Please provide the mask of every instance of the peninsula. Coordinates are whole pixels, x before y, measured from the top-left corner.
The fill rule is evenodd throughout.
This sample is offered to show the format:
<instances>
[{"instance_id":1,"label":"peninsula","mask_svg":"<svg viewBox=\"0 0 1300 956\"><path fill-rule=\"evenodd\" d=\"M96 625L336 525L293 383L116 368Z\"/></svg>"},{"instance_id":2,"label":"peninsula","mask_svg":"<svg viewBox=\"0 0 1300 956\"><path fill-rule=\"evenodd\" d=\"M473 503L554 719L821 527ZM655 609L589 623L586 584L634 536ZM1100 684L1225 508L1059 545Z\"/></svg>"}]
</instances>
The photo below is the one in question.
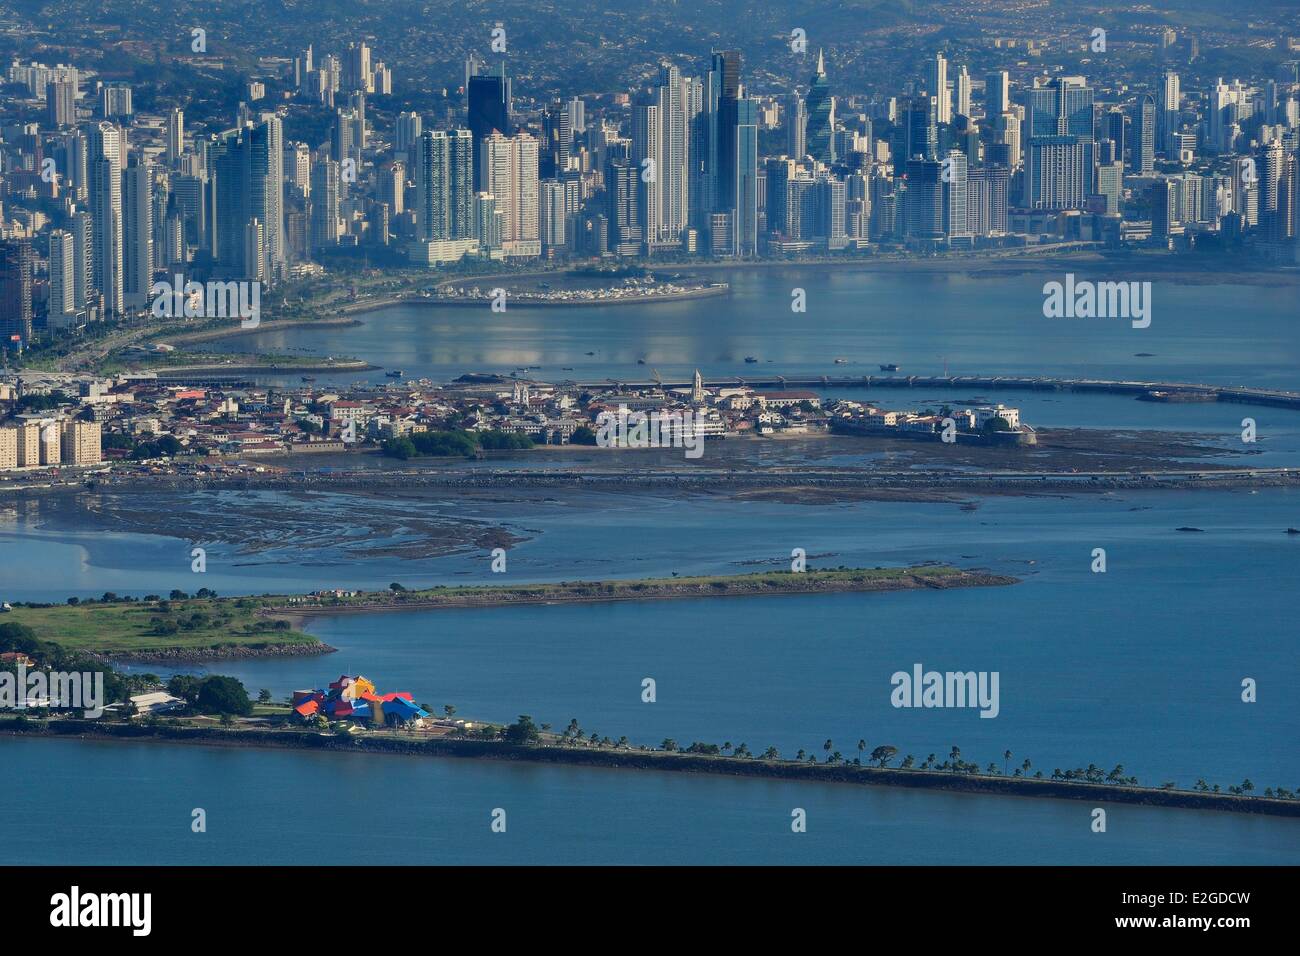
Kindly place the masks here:
<instances>
[{"instance_id":1,"label":"peninsula","mask_svg":"<svg viewBox=\"0 0 1300 956\"><path fill-rule=\"evenodd\" d=\"M328 589L305 595L270 595L223 598L204 590L193 596L178 591L136 599L107 593L99 600L72 599L61 605L17 604L5 618L28 628L37 639L109 660L132 661L199 662L227 659L329 653L335 649L293 626L300 618L341 613L676 599L887 591L1011 585L1017 578L940 565L897 568L807 570L724 575L506 585L457 586L410 590L396 583L383 591Z\"/></svg>"}]
</instances>

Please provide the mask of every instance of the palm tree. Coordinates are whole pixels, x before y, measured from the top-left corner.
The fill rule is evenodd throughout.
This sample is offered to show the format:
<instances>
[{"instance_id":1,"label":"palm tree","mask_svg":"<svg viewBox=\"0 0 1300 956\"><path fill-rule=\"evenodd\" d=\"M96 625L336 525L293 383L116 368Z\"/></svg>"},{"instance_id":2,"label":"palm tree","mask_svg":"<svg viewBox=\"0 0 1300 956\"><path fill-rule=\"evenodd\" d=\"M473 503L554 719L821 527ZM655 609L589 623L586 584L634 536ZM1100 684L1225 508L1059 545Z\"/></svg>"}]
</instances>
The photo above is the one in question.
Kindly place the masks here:
<instances>
[{"instance_id":1,"label":"palm tree","mask_svg":"<svg viewBox=\"0 0 1300 956\"><path fill-rule=\"evenodd\" d=\"M1003 769L1004 776L1007 771L1007 766L1012 756L1012 751L1008 749L1004 753L1004 771Z\"/></svg>"},{"instance_id":2,"label":"palm tree","mask_svg":"<svg viewBox=\"0 0 1300 956\"><path fill-rule=\"evenodd\" d=\"M954 745L951 749L950 758L952 768L954 772L958 771L961 760L961 753L960 748Z\"/></svg>"},{"instance_id":3,"label":"palm tree","mask_svg":"<svg viewBox=\"0 0 1300 956\"><path fill-rule=\"evenodd\" d=\"M805 760L806 754L805 749L799 749L796 755L795 759L801 762Z\"/></svg>"},{"instance_id":4,"label":"palm tree","mask_svg":"<svg viewBox=\"0 0 1300 956\"><path fill-rule=\"evenodd\" d=\"M857 748L859 752L859 760L866 748L866 743L864 739L859 739L857 744Z\"/></svg>"},{"instance_id":5,"label":"palm tree","mask_svg":"<svg viewBox=\"0 0 1300 956\"><path fill-rule=\"evenodd\" d=\"M832 740L828 738L823 745L823 749L829 754L832 748Z\"/></svg>"},{"instance_id":6,"label":"palm tree","mask_svg":"<svg viewBox=\"0 0 1300 956\"><path fill-rule=\"evenodd\" d=\"M732 749L732 745L730 741L726 741L722 746L722 750L724 754L728 751Z\"/></svg>"}]
</instances>

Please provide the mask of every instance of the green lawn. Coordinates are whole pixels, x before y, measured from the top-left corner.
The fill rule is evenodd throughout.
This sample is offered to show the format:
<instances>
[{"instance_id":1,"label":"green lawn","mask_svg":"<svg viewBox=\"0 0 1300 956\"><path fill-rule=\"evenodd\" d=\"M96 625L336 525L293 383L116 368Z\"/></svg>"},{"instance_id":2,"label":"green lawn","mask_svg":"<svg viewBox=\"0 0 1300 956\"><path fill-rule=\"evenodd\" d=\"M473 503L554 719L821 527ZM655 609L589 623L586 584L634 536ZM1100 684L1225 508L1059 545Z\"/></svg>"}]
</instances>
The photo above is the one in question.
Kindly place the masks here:
<instances>
[{"instance_id":1,"label":"green lawn","mask_svg":"<svg viewBox=\"0 0 1300 956\"><path fill-rule=\"evenodd\" d=\"M31 628L38 639L57 643L66 648L106 654L133 653L166 649L199 649L226 644L244 646L316 643L316 639L300 631L276 629L276 621L256 616L254 608L237 606L237 599L195 600L173 602L60 605L48 608L15 607L2 621L21 623Z\"/></svg>"}]
</instances>

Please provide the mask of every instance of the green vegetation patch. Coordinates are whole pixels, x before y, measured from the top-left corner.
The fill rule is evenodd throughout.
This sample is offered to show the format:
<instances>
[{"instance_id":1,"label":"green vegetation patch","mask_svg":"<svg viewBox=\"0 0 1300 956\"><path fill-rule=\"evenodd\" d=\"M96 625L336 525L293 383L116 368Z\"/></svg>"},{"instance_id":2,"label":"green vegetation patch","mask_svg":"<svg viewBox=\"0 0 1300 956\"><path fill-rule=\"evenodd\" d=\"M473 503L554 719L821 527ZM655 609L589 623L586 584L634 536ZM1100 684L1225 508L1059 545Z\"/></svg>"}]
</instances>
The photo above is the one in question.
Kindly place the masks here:
<instances>
[{"instance_id":1,"label":"green vegetation patch","mask_svg":"<svg viewBox=\"0 0 1300 956\"><path fill-rule=\"evenodd\" d=\"M314 637L293 629L288 622L258 615L258 601L212 598L179 600L86 602L42 607L17 606L4 618L28 626L39 640L55 643L61 647L99 654L136 654L158 651L213 649L223 647L260 649L280 646L319 643Z\"/></svg>"}]
</instances>

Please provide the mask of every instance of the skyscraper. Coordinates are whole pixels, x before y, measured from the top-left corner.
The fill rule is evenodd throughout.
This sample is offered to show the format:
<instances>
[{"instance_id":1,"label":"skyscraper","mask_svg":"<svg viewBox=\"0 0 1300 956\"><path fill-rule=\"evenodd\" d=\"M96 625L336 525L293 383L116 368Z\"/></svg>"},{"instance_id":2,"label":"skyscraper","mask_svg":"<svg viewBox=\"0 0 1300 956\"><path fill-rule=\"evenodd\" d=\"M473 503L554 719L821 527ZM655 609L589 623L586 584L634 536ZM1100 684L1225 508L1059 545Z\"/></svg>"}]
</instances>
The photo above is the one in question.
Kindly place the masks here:
<instances>
[{"instance_id":1,"label":"skyscraper","mask_svg":"<svg viewBox=\"0 0 1300 956\"><path fill-rule=\"evenodd\" d=\"M93 219L90 213L85 210L73 214L70 221L73 244L74 307L80 310L90 303L94 294L94 238Z\"/></svg>"},{"instance_id":2,"label":"skyscraper","mask_svg":"<svg viewBox=\"0 0 1300 956\"><path fill-rule=\"evenodd\" d=\"M474 222L472 169L473 141L469 129L425 131L420 140L418 185L417 190L417 227L420 238L425 241L469 239L473 237Z\"/></svg>"},{"instance_id":3,"label":"skyscraper","mask_svg":"<svg viewBox=\"0 0 1300 956\"><path fill-rule=\"evenodd\" d=\"M15 335L25 345L31 341L33 332L32 321L32 277L33 255L30 241L25 239L0 240L0 348L12 348L17 344L14 340Z\"/></svg>"},{"instance_id":4,"label":"skyscraper","mask_svg":"<svg viewBox=\"0 0 1300 956\"><path fill-rule=\"evenodd\" d=\"M1149 94L1140 95L1134 105L1132 125L1132 150L1131 171L1138 175L1150 175L1154 169L1154 159L1157 131L1157 108L1155 98Z\"/></svg>"},{"instance_id":5,"label":"skyscraper","mask_svg":"<svg viewBox=\"0 0 1300 956\"><path fill-rule=\"evenodd\" d=\"M540 254L538 214L538 140L526 132L508 138L497 131L483 140L480 179L485 188L496 200L496 210L501 216L501 246L506 256L535 256Z\"/></svg>"},{"instance_id":6,"label":"skyscraper","mask_svg":"<svg viewBox=\"0 0 1300 956\"><path fill-rule=\"evenodd\" d=\"M122 173L123 238L123 299L126 307L140 309L148 304L153 278L153 181L152 168L146 165L132 164Z\"/></svg>"},{"instance_id":7,"label":"skyscraper","mask_svg":"<svg viewBox=\"0 0 1300 956\"><path fill-rule=\"evenodd\" d=\"M806 153L822 163L830 164L836 160L833 136L835 122L834 101L831 95L825 67L823 53L819 50L816 68L810 84L810 89L806 99L807 118L805 140Z\"/></svg>"},{"instance_id":8,"label":"skyscraper","mask_svg":"<svg viewBox=\"0 0 1300 956\"><path fill-rule=\"evenodd\" d=\"M1168 71L1163 74L1157 105L1156 149L1168 154L1171 148L1170 141L1172 134L1178 131L1181 100L1180 77L1176 72ZM1169 158L1177 158L1173 154Z\"/></svg>"},{"instance_id":9,"label":"skyscraper","mask_svg":"<svg viewBox=\"0 0 1300 956\"><path fill-rule=\"evenodd\" d=\"M566 245L566 224L567 216L565 183L553 180L539 182L539 237L546 248L560 248Z\"/></svg>"},{"instance_id":10,"label":"skyscraper","mask_svg":"<svg viewBox=\"0 0 1300 956\"><path fill-rule=\"evenodd\" d=\"M934 159L916 158L906 162L906 191L904 195L904 234L907 239L924 240L937 240L944 237L944 213L942 171L942 164Z\"/></svg>"},{"instance_id":11,"label":"skyscraper","mask_svg":"<svg viewBox=\"0 0 1300 956\"><path fill-rule=\"evenodd\" d=\"M511 102L510 81L506 76L503 65L499 74L477 74L469 78L467 96L468 125L473 139L473 165L474 187L476 192L484 190L481 179L482 149L483 140L495 132L508 137L513 131L510 119Z\"/></svg>"},{"instance_id":12,"label":"skyscraper","mask_svg":"<svg viewBox=\"0 0 1300 956\"><path fill-rule=\"evenodd\" d=\"M1083 77L1062 76L1028 90L1024 142L1024 204L1033 209L1069 209L1084 208L1093 187L1096 152L1094 134L1094 94Z\"/></svg>"},{"instance_id":13,"label":"skyscraper","mask_svg":"<svg viewBox=\"0 0 1300 956\"><path fill-rule=\"evenodd\" d=\"M401 112L397 119L395 133L395 149L405 157L413 168L415 164L415 155L423 130L421 116L415 112Z\"/></svg>"},{"instance_id":14,"label":"skyscraper","mask_svg":"<svg viewBox=\"0 0 1300 956\"><path fill-rule=\"evenodd\" d=\"M796 176L796 161L787 157L766 159L766 189L767 227L769 232L779 235L790 235L788 200L789 184Z\"/></svg>"},{"instance_id":15,"label":"skyscraper","mask_svg":"<svg viewBox=\"0 0 1300 956\"><path fill-rule=\"evenodd\" d=\"M637 207L639 191L639 171L628 159L612 158L605 168L606 216L608 223L608 251L618 255L634 256L640 252L641 236Z\"/></svg>"},{"instance_id":16,"label":"skyscraper","mask_svg":"<svg viewBox=\"0 0 1300 956\"><path fill-rule=\"evenodd\" d=\"M962 116L971 117L971 79L967 68L964 64L960 69L956 81L956 113Z\"/></svg>"},{"instance_id":17,"label":"skyscraper","mask_svg":"<svg viewBox=\"0 0 1300 956\"><path fill-rule=\"evenodd\" d=\"M1096 148L1093 138L1070 135L1033 137L1025 147L1024 205L1032 209L1053 210L1084 209L1093 188Z\"/></svg>"},{"instance_id":18,"label":"skyscraper","mask_svg":"<svg viewBox=\"0 0 1300 956\"><path fill-rule=\"evenodd\" d=\"M76 108L75 108L77 85L75 79L51 81L46 88L46 95L48 118L48 125L53 129L76 125Z\"/></svg>"},{"instance_id":19,"label":"skyscraper","mask_svg":"<svg viewBox=\"0 0 1300 956\"><path fill-rule=\"evenodd\" d=\"M179 159L184 149L184 113L178 108L174 108L168 113L166 136L166 157L169 165L174 165Z\"/></svg>"},{"instance_id":20,"label":"skyscraper","mask_svg":"<svg viewBox=\"0 0 1300 956\"><path fill-rule=\"evenodd\" d=\"M107 315L119 316L124 312L123 263L122 174L126 150L124 134L120 128L108 121L100 121L90 127L88 167L90 208L93 225L93 280L95 290L103 296L103 307Z\"/></svg>"},{"instance_id":21,"label":"skyscraper","mask_svg":"<svg viewBox=\"0 0 1300 956\"><path fill-rule=\"evenodd\" d=\"M937 109L937 121L941 124L951 123L952 105L951 95L948 87L947 60L941 53L937 53L926 63L925 74L925 92L936 99Z\"/></svg>"},{"instance_id":22,"label":"skyscraper","mask_svg":"<svg viewBox=\"0 0 1300 956\"><path fill-rule=\"evenodd\" d=\"M664 198L663 181L666 175L663 153L663 135L659 105L643 104L634 108L632 128L632 164L638 175L637 221L644 239L650 242L658 241L663 236L665 220L662 208Z\"/></svg>"},{"instance_id":23,"label":"skyscraper","mask_svg":"<svg viewBox=\"0 0 1300 956\"><path fill-rule=\"evenodd\" d=\"M737 256L752 256L757 254L758 220L758 132L757 103L742 94L741 98L733 101L735 110L734 135L734 159L732 216L734 249Z\"/></svg>"},{"instance_id":24,"label":"skyscraper","mask_svg":"<svg viewBox=\"0 0 1300 956\"><path fill-rule=\"evenodd\" d=\"M214 256L222 272L231 277L252 280L255 272L261 271L266 282L277 279L284 262L283 237L283 145L280 119L272 114L264 114L260 122L229 130L214 137L208 146L215 173L214 225L215 233ZM260 225L264 251L256 257L250 255L248 224L255 218Z\"/></svg>"},{"instance_id":25,"label":"skyscraper","mask_svg":"<svg viewBox=\"0 0 1300 956\"><path fill-rule=\"evenodd\" d=\"M1060 77L1028 90L1026 128L1026 137L1069 135L1092 138L1094 134L1093 105L1094 99L1093 91L1082 77Z\"/></svg>"},{"instance_id":26,"label":"skyscraper","mask_svg":"<svg viewBox=\"0 0 1300 956\"><path fill-rule=\"evenodd\" d=\"M936 98L930 94L911 98L904 112L899 133L901 140L897 145L895 161L898 166L913 158L936 159L938 151L938 106Z\"/></svg>"},{"instance_id":27,"label":"skyscraper","mask_svg":"<svg viewBox=\"0 0 1300 956\"><path fill-rule=\"evenodd\" d=\"M943 183L944 223L944 231L950 242L954 240L968 240L971 236L968 221L968 181L968 162L965 153L958 150L951 150L947 155L941 170L941 178Z\"/></svg>"},{"instance_id":28,"label":"skyscraper","mask_svg":"<svg viewBox=\"0 0 1300 956\"><path fill-rule=\"evenodd\" d=\"M53 230L49 236L49 275L48 324L51 330L68 326L79 308L76 299L75 250L72 233L62 230Z\"/></svg>"},{"instance_id":29,"label":"skyscraper","mask_svg":"<svg viewBox=\"0 0 1300 956\"><path fill-rule=\"evenodd\" d=\"M660 196L660 238L676 241L688 225L689 211L689 153L692 98L690 84L682 77L678 67L669 65L663 68L657 93L661 143L660 154L662 167L659 178Z\"/></svg>"},{"instance_id":30,"label":"skyscraper","mask_svg":"<svg viewBox=\"0 0 1300 956\"><path fill-rule=\"evenodd\" d=\"M807 113L805 100L797 94L792 94L788 100L786 116L787 150L788 155L800 161L807 153L806 137Z\"/></svg>"},{"instance_id":31,"label":"skyscraper","mask_svg":"<svg viewBox=\"0 0 1300 956\"><path fill-rule=\"evenodd\" d=\"M1007 112L1010 107L1010 99L1009 76L1007 71L995 71L987 75L985 89L986 116L992 118Z\"/></svg>"},{"instance_id":32,"label":"skyscraper","mask_svg":"<svg viewBox=\"0 0 1300 956\"><path fill-rule=\"evenodd\" d=\"M313 250L337 246L339 237L340 191L339 165L336 161L326 159L315 164L312 170L311 187L310 243Z\"/></svg>"}]
</instances>

